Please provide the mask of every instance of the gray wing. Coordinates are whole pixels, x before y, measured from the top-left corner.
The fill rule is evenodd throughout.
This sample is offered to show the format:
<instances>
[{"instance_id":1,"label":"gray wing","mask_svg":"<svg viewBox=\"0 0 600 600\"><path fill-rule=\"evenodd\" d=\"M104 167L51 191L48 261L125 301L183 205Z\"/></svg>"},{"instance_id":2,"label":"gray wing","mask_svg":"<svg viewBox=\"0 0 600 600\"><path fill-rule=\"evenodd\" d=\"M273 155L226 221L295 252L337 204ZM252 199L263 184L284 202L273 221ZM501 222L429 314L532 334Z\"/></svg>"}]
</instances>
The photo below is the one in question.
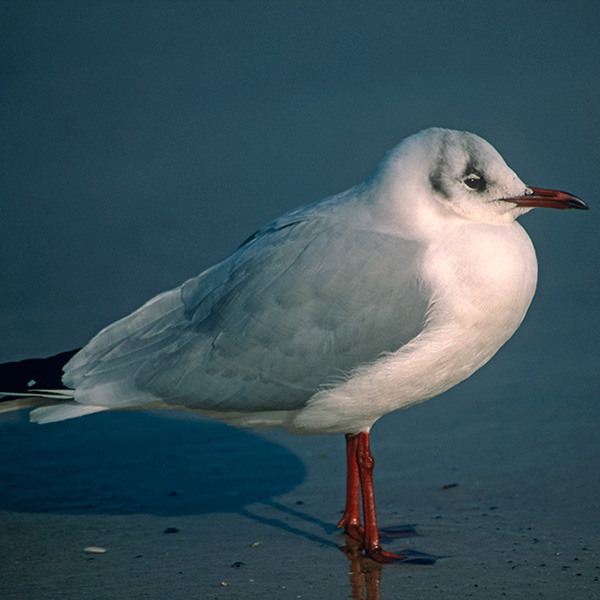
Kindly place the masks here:
<instances>
[{"instance_id":1,"label":"gray wing","mask_svg":"<svg viewBox=\"0 0 600 600\"><path fill-rule=\"evenodd\" d=\"M91 391L86 403L94 403L94 387L107 385L112 394L121 394L115 405L136 405L140 398L159 398L165 402L205 410L245 411L286 410L302 407L318 388L341 380L357 366L376 360L381 353L395 351L422 331L430 295L422 288L416 275L421 248L414 242L381 233L351 228L332 219L291 214L251 236L231 257L173 291L161 295L125 319L104 330L68 367L66 379Z\"/></svg>"}]
</instances>

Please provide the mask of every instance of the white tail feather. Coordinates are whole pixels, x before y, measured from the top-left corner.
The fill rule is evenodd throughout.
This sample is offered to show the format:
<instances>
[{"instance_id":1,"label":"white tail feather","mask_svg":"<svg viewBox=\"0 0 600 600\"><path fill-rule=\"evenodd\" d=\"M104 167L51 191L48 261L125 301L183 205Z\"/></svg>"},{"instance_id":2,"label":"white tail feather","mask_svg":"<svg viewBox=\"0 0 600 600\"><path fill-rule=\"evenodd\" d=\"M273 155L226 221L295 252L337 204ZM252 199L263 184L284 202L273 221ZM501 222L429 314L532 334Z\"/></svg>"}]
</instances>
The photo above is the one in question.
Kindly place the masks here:
<instances>
[{"instance_id":1,"label":"white tail feather","mask_svg":"<svg viewBox=\"0 0 600 600\"><path fill-rule=\"evenodd\" d=\"M51 390L43 389L33 389L29 392L10 392L0 391L0 396L10 396L28 398L53 399L56 400L66 400L74 398L74 391L67 389L55 389Z\"/></svg>"},{"instance_id":2,"label":"white tail feather","mask_svg":"<svg viewBox=\"0 0 600 600\"><path fill-rule=\"evenodd\" d=\"M67 389L56 389L48 390L36 389L28 393L16 392L17 393L0 392L0 396L5 395L15 398L0 403L0 413L29 408L36 408L30 414L31 422L42 424L55 422L107 410L107 407L95 406L80 404L73 400L74 391Z\"/></svg>"},{"instance_id":3,"label":"white tail feather","mask_svg":"<svg viewBox=\"0 0 600 600\"><path fill-rule=\"evenodd\" d=\"M30 414L30 421L35 423L42 424L50 423L78 417L109 409L107 407L83 405L73 401L51 406L46 406L35 409Z\"/></svg>"}]
</instances>

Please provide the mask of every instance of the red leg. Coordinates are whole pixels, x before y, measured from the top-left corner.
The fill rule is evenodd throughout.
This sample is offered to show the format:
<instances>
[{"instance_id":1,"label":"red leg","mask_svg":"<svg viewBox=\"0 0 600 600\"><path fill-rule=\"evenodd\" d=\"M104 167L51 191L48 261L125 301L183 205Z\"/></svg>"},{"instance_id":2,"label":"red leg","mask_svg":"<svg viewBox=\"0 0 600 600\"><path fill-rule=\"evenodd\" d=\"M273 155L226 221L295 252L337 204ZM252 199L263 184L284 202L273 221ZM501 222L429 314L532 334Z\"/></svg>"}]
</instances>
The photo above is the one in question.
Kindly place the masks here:
<instances>
[{"instance_id":1,"label":"red leg","mask_svg":"<svg viewBox=\"0 0 600 600\"><path fill-rule=\"evenodd\" d=\"M362 494L364 518L364 530L363 545L366 556L378 562L383 563L404 562L408 557L404 555L397 555L383 550L381 546L377 524L373 483L373 476L374 460L370 450L369 432L362 432L358 434L357 459Z\"/></svg>"},{"instance_id":2,"label":"red leg","mask_svg":"<svg viewBox=\"0 0 600 600\"><path fill-rule=\"evenodd\" d=\"M355 540L362 541L363 533L360 517L360 481L358 460L358 448L359 434L346 434L347 472L346 502L344 514L336 528L344 528L344 532Z\"/></svg>"}]
</instances>

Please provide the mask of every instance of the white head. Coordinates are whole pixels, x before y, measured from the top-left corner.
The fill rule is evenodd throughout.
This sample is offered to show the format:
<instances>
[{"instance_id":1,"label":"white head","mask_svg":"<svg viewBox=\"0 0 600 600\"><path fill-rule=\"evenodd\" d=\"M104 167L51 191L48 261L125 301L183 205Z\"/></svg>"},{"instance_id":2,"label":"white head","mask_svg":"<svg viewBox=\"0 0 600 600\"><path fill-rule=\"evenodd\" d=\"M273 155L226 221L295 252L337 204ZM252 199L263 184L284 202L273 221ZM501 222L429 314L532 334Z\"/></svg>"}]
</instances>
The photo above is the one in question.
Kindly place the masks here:
<instances>
[{"instance_id":1,"label":"white head","mask_svg":"<svg viewBox=\"0 0 600 600\"><path fill-rule=\"evenodd\" d=\"M408 216L418 211L422 217L432 216L490 223L509 223L535 206L546 206L556 208L588 208L585 204L570 194L527 187L507 165L498 152L486 141L471 133L438 128L431 128L409 137L387 154L378 167L370 180L378 186L383 185L390 191L386 196L394 202L401 203L400 212Z\"/></svg>"}]
</instances>

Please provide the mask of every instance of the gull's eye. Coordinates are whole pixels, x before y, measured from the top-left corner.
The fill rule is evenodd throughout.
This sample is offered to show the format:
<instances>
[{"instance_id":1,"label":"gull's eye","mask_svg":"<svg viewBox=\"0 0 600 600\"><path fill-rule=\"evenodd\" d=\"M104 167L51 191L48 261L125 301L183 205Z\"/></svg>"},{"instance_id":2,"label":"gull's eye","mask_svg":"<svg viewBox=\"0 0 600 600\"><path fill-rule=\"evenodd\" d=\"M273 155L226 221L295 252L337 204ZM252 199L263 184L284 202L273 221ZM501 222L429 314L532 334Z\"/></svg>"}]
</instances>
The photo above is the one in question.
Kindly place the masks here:
<instances>
[{"instance_id":1,"label":"gull's eye","mask_svg":"<svg viewBox=\"0 0 600 600\"><path fill-rule=\"evenodd\" d=\"M468 187L473 190L479 191L483 191L486 187L486 182L484 178L478 174L472 173L467 176L464 180L464 184Z\"/></svg>"}]
</instances>

